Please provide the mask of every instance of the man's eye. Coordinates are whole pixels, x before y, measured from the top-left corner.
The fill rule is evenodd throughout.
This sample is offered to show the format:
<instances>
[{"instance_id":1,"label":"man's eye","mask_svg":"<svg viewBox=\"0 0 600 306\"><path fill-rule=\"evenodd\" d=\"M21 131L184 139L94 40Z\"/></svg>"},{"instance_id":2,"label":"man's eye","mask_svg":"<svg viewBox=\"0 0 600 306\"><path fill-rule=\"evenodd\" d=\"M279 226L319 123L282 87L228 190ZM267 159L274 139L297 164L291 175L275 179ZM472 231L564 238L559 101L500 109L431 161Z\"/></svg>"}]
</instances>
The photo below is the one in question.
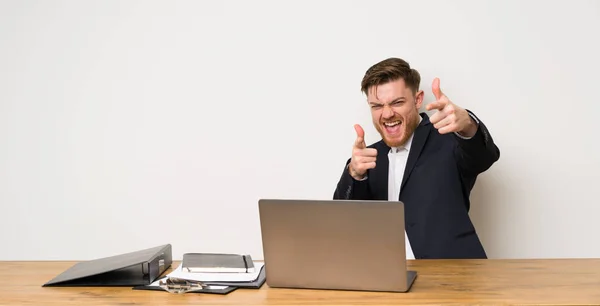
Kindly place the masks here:
<instances>
[{"instance_id":1,"label":"man's eye","mask_svg":"<svg viewBox=\"0 0 600 306\"><path fill-rule=\"evenodd\" d=\"M381 105L372 105L371 108L373 109L377 109L381 108Z\"/></svg>"}]
</instances>

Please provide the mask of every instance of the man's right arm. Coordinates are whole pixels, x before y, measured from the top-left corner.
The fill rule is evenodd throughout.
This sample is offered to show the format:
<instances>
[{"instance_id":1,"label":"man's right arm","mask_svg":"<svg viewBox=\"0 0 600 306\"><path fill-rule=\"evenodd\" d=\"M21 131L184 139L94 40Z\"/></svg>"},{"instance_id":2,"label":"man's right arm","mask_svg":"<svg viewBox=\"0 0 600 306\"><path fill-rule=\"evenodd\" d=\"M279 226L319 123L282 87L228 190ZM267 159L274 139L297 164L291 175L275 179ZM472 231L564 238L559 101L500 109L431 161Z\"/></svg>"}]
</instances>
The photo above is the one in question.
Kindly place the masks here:
<instances>
[{"instance_id":1,"label":"man's right arm","mask_svg":"<svg viewBox=\"0 0 600 306\"><path fill-rule=\"evenodd\" d=\"M348 160L340 178L333 196L334 200L340 199L345 200L355 200L359 199L366 200L372 198L368 182L368 176L365 176L362 180L357 180L350 175L350 170L349 168L351 160Z\"/></svg>"},{"instance_id":2,"label":"man's right arm","mask_svg":"<svg viewBox=\"0 0 600 306\"><path fill-rule=\"evenodd\" d=\"M353 199L361 199L365 200L371 198L368 181L368 170L375 168L376 163L377 151L375 148L367 148L364 139L364 131L361 126L357 124L354 127L357 134L357 137L352 149L352 157L347 161L333 196L334 199L344 199L348 200Z\"/></svg>"}]
</instances>

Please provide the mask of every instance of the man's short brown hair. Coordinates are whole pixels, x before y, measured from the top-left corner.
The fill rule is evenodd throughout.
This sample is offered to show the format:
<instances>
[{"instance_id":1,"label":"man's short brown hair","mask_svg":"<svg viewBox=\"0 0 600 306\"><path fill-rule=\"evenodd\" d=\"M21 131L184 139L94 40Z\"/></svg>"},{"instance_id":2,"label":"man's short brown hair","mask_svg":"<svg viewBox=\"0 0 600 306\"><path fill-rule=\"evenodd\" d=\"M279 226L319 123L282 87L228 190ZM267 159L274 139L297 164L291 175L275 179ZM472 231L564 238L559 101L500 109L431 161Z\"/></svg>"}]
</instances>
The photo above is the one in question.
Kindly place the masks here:
<instances>
[{"instance_id":1,"label":"man's short brown hair","mask_svg":"<svg viewBox=\"0 0 600 306\"><path fill-rule=\"evenodd\" d=\"M420 75L418 71L414 69L411 69L409 63L399 58L388 58L370 67L366 72L361 83L361 91L367 95L369 90L372 86L376 86L400 79L403 79L407 87L411 89L415 93L419 90L420 82Z\"/></svg>"}]
</instances>

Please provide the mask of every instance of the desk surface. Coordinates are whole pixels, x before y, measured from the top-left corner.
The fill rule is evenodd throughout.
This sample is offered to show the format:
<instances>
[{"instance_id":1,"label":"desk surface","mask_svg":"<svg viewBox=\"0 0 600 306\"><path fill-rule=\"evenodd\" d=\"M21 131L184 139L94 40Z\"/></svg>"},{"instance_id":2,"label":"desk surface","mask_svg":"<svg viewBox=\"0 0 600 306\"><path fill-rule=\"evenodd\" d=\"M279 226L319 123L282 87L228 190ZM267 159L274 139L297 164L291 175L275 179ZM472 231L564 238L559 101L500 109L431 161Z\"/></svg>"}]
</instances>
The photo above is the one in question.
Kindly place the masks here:
<instances>
[{"instance_id":1,"label":"desk surface","mask_svg":"<svg viewBox=\"0 0 600 306\"><path fill-rule=\"evenodd\" d=\"M133 290L129 287L89 288L40 287L47 281L71 266L74 262L0 262L0 305L55 305L189 305L193 304L210 305L326 305L437 304L560 304L591 304L600 305L600 259L539 259L535 260L435 260L409 261L409 269L418 271L418 277L409 293L391 293L269 288L266 283L261 289L239 289L227 295L189 293L180 295L159 291Z\"/></svg>"}]
</instances>

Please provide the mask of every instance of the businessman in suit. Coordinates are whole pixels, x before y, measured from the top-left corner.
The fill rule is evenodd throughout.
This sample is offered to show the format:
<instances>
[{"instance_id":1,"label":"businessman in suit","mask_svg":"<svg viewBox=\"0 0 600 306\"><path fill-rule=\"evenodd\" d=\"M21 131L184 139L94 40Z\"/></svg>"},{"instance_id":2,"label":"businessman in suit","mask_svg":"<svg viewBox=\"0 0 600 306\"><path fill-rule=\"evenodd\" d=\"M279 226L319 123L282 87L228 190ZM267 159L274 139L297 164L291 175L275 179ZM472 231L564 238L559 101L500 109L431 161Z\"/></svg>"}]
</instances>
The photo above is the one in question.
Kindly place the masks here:
<instances>
[{"instance_id":1,"label":"businessman in suit","mask_svg":"<svg viewBox=\"0 0 600 306\"><path fill-rule=\"evenodd\" d=\"M488 258L468 214L470 207L470 194L478 175L490 168L499 159L500 153L484 123L472 112L457 105L441 91L439 78L434 80L431 89L437 101L427 105L426 109L435 113L430 116L420 112L425 93L420 89L420 74L405 61L397 58L389 58L374 65L365 73L361 86L371 110L373 124L383 139L366 147L364 139L364 131L360 125L354 125L357 136L352 149L352 156L347 162L334 193L334 199L377 200L402 201L405 206L405 214L407 259L441 259Z\"/></svg>"}]
</instances>

